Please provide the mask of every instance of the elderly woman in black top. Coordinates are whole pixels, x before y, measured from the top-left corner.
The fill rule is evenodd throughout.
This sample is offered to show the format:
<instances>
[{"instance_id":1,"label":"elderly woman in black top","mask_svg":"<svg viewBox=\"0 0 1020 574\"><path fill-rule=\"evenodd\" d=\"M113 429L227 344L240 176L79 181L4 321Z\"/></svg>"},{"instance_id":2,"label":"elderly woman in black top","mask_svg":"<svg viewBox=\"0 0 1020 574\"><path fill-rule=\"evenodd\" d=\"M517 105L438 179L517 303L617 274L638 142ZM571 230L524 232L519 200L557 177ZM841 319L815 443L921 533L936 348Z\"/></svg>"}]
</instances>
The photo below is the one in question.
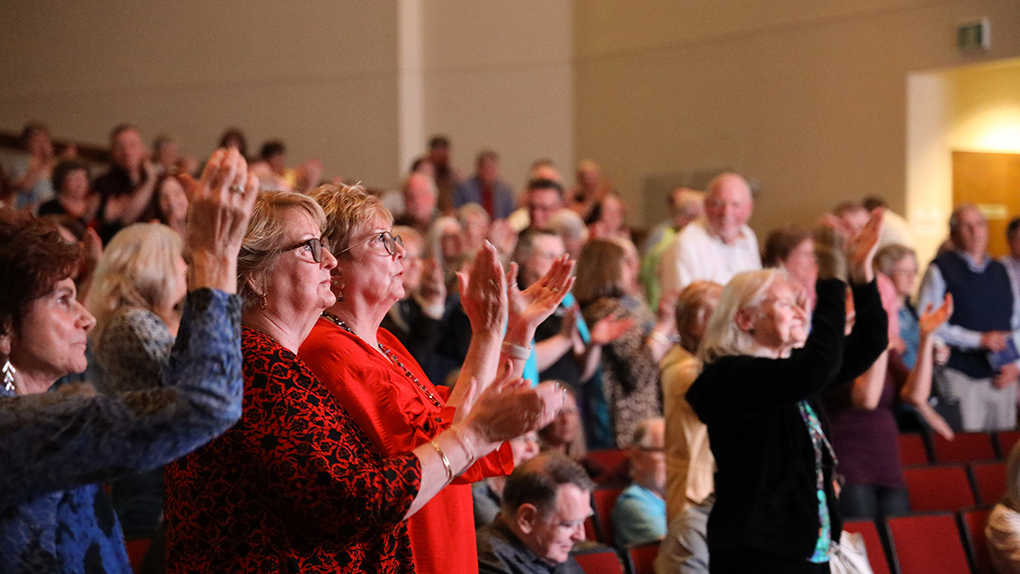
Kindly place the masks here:
<instances>
[{"instance_id":1,"label":"elderly woman in black top","mask_svg":"<svg viewBox=\"0 0 1020 574\"><path fill-rule=\"evenodd\" d=\"M739 273L726 287L698 352L706 367L686 395L690 403L707 428L717 467L715 482L717 499L708 523L711 573L748 572L827 573L829 540L838 540L842 528L832 481L836 462L818 415L817 398L822 390L860 375L887 348L887 322L875 284L872 264L881 225L881 212L876 213L862 231L846 243L850 284L857 315L853 331L846 336L846 284L824 268L817 284L817 302L807 338L808 318L802 299L778 270Z\"/></svg>"}]
</instances>

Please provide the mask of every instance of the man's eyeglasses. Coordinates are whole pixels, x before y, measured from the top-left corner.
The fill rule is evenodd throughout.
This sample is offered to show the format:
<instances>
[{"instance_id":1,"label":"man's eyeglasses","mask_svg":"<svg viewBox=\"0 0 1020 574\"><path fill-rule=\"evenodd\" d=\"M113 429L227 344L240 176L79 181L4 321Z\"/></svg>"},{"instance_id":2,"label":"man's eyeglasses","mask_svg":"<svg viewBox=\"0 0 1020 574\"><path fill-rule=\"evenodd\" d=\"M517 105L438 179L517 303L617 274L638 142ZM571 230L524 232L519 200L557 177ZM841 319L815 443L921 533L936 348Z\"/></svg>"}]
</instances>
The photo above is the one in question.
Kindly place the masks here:
<instances>
[{"instance_id":1,"label":"man's eyeglasses","mask_svg":"<svg viewBox=\"0 0 1020 574\"><path fill-rule=\"evenodd\" d=\"M358 245L374 240L381 241L387 253L391 256L397 255L397 245L404 246L402 239L399 235L394 235L389 231L382 231L369 237L366 239L352 244L345 249L339 252L337 255L343 254Z\"/></svg>"},{"instance_id":2,"label":"man's eyeglasses","mask_svg":"<svg viewBox=\"0 0 1020 574\"><path fill-rule=\"evenodd\" d=\"M306 247L310 249L314 263L320 263L322 259L323 241L322 239L314 237L284 248L283 251L289 251L294 249Z\"/></svg>"}]
</instances>

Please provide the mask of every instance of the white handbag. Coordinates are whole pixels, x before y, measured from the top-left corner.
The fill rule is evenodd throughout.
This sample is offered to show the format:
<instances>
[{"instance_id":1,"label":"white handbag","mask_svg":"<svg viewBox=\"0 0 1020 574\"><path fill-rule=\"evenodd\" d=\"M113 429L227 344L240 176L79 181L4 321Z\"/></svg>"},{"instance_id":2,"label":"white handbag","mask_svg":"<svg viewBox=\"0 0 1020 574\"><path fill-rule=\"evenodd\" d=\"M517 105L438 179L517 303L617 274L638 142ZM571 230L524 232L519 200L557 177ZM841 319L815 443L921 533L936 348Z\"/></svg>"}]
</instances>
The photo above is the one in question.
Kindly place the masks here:
<instances>
[{"instance_id":1,"label":"white handbag","mask_svg":"<svg viewBox=\"0 0 1020 574\"><path fill-rule=\"evenodd\" d=\"M863 537L857 533L851 533L844 530L838 543L834 541L830 542L829 555L830 570L832 574L873 574L868 558ZM882 552L881 548L876 551Z\"/></svg>"}]
</instances>

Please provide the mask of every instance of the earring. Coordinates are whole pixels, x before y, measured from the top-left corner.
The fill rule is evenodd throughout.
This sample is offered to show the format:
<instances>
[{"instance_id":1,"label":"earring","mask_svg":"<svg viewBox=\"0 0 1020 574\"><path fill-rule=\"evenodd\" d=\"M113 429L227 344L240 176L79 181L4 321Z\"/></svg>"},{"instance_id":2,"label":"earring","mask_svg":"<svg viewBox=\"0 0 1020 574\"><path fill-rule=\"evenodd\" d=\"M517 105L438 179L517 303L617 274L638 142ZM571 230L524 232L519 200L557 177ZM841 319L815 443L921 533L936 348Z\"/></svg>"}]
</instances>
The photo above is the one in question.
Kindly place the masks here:
<instances>
[{"instance_id":1,"label":"earring","mask_svg":"<svg viewBox=\"0 0 1020 574\"><path fill-rule=\"evenodd\" d=\"M5 390L10 391L15 391L14 378L14 374L16 370L8 359L4 365L2 370Z\"/></svg>"},{"instance_id":2,"label":"earring","mask_svg":"<svg viewBox=\"0 0 1020 574\"><path fill-rule=\"evenodd\" d=\"M343 293L341 290L338 295L338 302L343 302L344 300Z\"/></svg>"},{"instance_id":3,"label":"earring","mask_svg":"<svg viewBox=\"0 0 1020 574\"><path fill-rule=\"evenodd\" d=\"M267 298L266 294L262 293L260 297L261 297L259 303L260 309L266 309L267 305Z\"/></svg>"}]
</instances>

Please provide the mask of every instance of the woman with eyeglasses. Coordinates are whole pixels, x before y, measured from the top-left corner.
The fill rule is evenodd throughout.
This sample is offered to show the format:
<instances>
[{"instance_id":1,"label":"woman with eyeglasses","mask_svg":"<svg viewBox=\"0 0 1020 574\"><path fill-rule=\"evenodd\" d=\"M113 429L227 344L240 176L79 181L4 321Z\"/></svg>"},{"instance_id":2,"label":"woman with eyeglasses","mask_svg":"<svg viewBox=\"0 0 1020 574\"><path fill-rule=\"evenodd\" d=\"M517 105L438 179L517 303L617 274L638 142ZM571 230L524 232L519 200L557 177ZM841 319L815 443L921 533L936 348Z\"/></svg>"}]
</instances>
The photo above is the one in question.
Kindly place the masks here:
<instances>
[{"instance_id":1,"label":"woman with eyeglasses","mask_svg":"<svg viewBox=\"0 0 1020 574\"><path fill-rule=\"evenodd\" d=\"M501 447L503 441L529 431L551 420L563 397L551 386L532 389L506 376L493 383L496 369L471 374L489 385L484 392L470 392L448 424L424 439L387 451L372 445L373 431L354 416L359 406L330 392L338 381L317 378L296 353L322 312L334 304L330 273L338 264L323 236L327 221L321 207L308 196L290 192L262 192L257 199L238 261L238 290L244 300L241 341L245 385L242 420L219 439L166 469L167 565L170 573L229 572L331 573L336 572L410 572L414 568L406 521L475 462ZM342 259L348 246L363 259L364 272L390 271L399 287L399 268L370 264L369 257L400 262L386 250L401 252L396 239L377 231L378 221L367 228L356 226L354 240L337 250ZM471 270L465 283L485 286L501 278L494 253L488 252ZM379 383L368 369L343 381L351 385ZM495 317L506 313L506 298L496 298L490 310Z\"/></svg>"},{"instance_id":2,"label":"woman with eyeglasses","mask_svg":"<svg viewBox=\"0 0 1020 574\"><path fill-rule=\"evenodd\" d=\"M535 327L553 311L571 285L571 264L562 257L549 275L522 294L513 283L508 296L507 283L493 247L487 244L468 267L473 270L484 266L488 280L468 282L465 273L459 274L461 303L471 323L471 341L457 384L452 389L435 387L398 339L380 326L389 309L405 295L402 282L404 249L399 238L392 235L392 216L376 199L359 187L324 185L314 195L326 214L325 236L338 257L331 281L336 302L323 313L299 351L300 357L348 411L376 448L389 457L428 443L452 425L457 407L470 399L470 380L473 375L483 385L494 379L498 366L506 369L507 359L518 377L530 352ZM416 573L477 572L471 483L490 476L508 475L513 469L511 449L507 444L475 463L407 522Z\"/></svg>"}]
</instances>

